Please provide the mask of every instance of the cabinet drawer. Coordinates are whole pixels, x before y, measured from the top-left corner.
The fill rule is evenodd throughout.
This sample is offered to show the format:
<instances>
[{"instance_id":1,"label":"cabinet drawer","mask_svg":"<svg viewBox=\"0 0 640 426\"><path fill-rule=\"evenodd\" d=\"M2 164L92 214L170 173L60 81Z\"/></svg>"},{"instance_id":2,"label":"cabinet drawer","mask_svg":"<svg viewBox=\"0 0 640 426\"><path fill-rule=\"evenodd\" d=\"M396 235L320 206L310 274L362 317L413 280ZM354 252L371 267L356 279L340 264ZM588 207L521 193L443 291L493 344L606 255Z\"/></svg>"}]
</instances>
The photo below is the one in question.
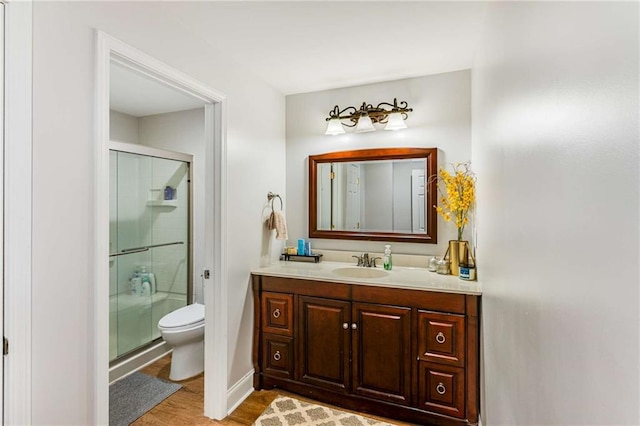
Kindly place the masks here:
<instances>
[{"instance_id":1,"label":"cabinet drawer","mask_svg":"<svg viewBox=\"0 0 640 426\"><path fill-rule=\"evenodd\" d=\"M427 311L419 311L418 316L418 342L419 360L433 362L463 367L465 360L465 318L461 315L439 313Z\"/></svg>"},{"instance_id":2,"label":"cabinet drawer","mask_svg":"<svg viewBox=\"0 0 640 426\"><path fill-rule=\"evenodd\" d=\"M419 389L418 393L419 401L419 408L429 411L443 414L459 418L464 418L465 414L465 392L464 369L460 368L421 362L419 362Z\"/></svg>"},{"instance_id":3,"label":"cabinet drawer","mask_svg":"<svg viewBox=\"0 0 640 426\"><path fill-rule=\"evenodd\" d=\"M273 335L264 335L263 365L263 371L265 375L289 379L293 378L294 364L293 339L288 337Z\"/></svg>"},{"instance_id":4,"label":"cabinet drawer","mask_svg":"<svg viewBox=\"0 0 640 426\"><path fill-rule=\"evenodd\" d=\"M293 336L293 296L290 294L264 292L262 295L262 328L265 333Z\"/></svg>"}]
</instances>

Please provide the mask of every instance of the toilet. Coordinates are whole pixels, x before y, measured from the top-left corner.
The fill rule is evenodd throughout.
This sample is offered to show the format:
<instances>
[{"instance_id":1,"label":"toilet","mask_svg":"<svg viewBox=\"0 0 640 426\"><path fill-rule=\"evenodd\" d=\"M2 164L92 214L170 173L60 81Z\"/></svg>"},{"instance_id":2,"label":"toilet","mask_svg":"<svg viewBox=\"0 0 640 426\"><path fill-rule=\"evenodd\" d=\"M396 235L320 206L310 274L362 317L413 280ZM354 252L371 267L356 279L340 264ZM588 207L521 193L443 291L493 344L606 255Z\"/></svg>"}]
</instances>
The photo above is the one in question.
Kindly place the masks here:
<instances>
[{"instance_id":1,"label":"toilet","mask_svg":"<svg viewBox=\"0 0 640 426\"><path fill-rule=\"evenodd\" d=\"M204 371L204 318L205 314L204 305L197 303L182 307L169 313L160 319L158 326L163 339L168 344L173 347L173 352L169 379L176 381L184 380L199 374Z\"/></svg>"}]
</instances>

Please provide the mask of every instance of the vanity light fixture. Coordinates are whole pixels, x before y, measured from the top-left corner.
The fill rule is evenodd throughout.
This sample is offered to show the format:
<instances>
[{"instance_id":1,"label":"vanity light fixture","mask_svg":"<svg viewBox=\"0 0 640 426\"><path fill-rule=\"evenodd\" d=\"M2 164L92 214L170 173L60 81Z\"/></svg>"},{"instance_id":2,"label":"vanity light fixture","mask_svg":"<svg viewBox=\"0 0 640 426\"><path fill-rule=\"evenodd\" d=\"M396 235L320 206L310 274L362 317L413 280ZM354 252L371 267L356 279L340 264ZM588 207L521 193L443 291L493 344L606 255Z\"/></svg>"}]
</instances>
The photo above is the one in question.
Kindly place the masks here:
<instances>
[{"instance_id":1,"label":"vanity light fixture","mask_svg":"<svg viewBox=\"0 0 640 426\"><path fill-rule=\"evenodd\" d=\"M376 130L372 123L377 123L386 124L384 130L395 130L407 128L405 121L408 117L408 112L412 112L413 108L408 108L407 102L403 101L398 105L397 99L394 97L393 104L385 102L380 103L375 107L371 104L364 102L358 110L352 106L347 107L341 110L337 104L326 119L328 123L325 134L332 135L342 134L346 132L343 126L350 127L355 127L355 132L366 132Z\"/></svg>"}]
</instances>

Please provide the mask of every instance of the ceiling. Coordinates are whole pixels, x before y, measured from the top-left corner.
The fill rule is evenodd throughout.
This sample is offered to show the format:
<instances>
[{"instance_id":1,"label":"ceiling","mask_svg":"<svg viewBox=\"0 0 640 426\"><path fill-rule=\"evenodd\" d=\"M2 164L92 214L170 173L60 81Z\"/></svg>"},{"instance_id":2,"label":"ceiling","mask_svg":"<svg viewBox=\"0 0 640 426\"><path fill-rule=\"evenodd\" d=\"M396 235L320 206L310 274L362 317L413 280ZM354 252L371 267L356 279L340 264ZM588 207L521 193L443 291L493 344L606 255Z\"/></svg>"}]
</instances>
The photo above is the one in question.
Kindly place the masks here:
<instances>
[{"instance_id":1,"label":"ceiling","mask_svg":"<svg viewBox=\"0 0 640 426\"><path fill-rule=\"evenodd\" d=\"M203 101L151 78L112 61L110 67L110 109L136 117L141 117L159 114L192 109L205 105Z\"/></svg>"},{"instance_id":2,"label":"ceiling","mask_svg":"<svg viewBox=\"0 0 640 426\"><path fill-rule=\"evenodd\" d=\"M439 73L471 68L484 14L486 2L430 1L297 1L279 2L271 1L249 2L190 1L158 3L168 15L179 21L184 28L240 63L254 70L271 85L287 95Z\"/></svg>"},{"instance_id":3,"label":"ceiling","mask_svg":"<svg viewBox=\"0 0 640 426\"><path fill-rule=\"evenodd\" d=\"M181 28L247 68L285 95L317 91L447 72L471 68L480 35L486 2L432 1L253 1L210 1L157 2L154 7L162 8ZM121 112L138 117L201 107L203 102L121 66L111 65L111 108Z\"/></svg>"}]
</instances>

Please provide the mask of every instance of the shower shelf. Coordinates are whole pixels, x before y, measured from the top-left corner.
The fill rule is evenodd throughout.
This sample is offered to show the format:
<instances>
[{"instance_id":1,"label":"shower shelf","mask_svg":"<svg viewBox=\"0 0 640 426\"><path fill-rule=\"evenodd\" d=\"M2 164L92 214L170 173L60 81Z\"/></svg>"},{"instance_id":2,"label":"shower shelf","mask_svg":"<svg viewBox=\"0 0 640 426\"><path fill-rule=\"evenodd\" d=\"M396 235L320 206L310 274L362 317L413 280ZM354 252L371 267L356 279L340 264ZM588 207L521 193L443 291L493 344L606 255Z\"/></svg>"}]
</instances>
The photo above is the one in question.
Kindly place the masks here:
<instances>
[{"instance_id":1,"label":"shower shelf","mask_svg":"<svg viewBox=\"0 0 640 426\"><path fill-rule=\"evenodd\" d=\"M146 204L147 206L156 207L169 207L173 208L177 207L177 200L173 199L175 200L147 200Z\"/></svg>"}]
</instances>

